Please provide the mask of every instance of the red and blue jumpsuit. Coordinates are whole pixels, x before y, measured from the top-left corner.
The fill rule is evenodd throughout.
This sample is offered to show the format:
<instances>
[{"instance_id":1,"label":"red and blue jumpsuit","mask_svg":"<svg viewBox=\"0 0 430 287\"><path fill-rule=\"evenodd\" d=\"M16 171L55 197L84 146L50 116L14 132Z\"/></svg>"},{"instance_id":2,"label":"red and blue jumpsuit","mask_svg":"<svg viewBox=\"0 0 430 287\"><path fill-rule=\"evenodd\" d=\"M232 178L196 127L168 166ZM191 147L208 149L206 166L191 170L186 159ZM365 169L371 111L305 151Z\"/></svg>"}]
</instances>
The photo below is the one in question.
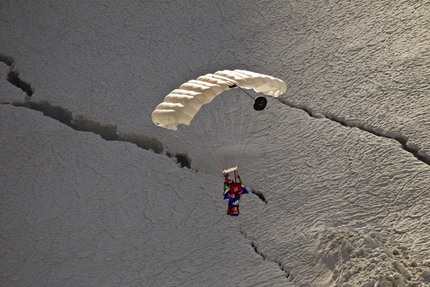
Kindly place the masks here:
<instances>
[{"instance_id":1,"label":"red and blue jumpsuit","mask_svg":"<svg viewBox=\"0 0 430 287\"><path fill-rule=\"evenodd\" d=\"M233 181L226 178L225 182L224 183L224 199L228 199L228 205L227 214L233 216L238 216L239 214L239 205L240 199L242 194L247 194L249 193L245 186L242 183L240 176L237 176L238 182Z\"/></svg>"}]
</instances>

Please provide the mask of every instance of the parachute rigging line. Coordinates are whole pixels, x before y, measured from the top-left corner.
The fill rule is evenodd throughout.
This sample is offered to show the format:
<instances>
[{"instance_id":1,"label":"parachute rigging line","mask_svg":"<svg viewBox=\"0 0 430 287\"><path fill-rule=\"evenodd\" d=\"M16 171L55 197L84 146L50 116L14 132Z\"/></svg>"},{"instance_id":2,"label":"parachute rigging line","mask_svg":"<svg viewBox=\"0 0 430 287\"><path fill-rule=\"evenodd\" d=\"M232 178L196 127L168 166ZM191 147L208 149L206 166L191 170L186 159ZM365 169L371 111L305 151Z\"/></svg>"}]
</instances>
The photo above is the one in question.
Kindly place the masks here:
<instances>
[{"instance_id":1,"label":"parachute rigging line","mask_svg":"<svg viewBox=\"0 0 430 287\"><path fill-rule=\"evenodd\" d=\"M174 131L178 130L178 124L180 129L177 133L173 133L174 137L186 142L184 146L188 150L196 153L217 169L221 171L227 167L238 166L242 161L250 145L261 115L258 111L265 110L267 103L266 96L277 97L285 93L287 88L285 82L275 77L244 70L223 70L210 74L203 75L195 79L184 83L167 95L162 103L158 105L152 114L152 120L154 124L163 128ZM253 100L253 108L250 108L250 101L239 93L243 92ZM250 94L247 90L252 90L263 96ZM187 130L182 130L182 125L191 127ZM238 88L235 93L229 93L236 88Z\"/></svg>"},{"instance_id":2,"label":"parachute rigging line","mask_svg":"<svg viewBox=\"0 0 430 287\"><path fill-rule=\"evenodd\" d=\"M256 99L244 89L238 86L234 86L240 89L241 90L250 97L254 100Z\"/></svg>"},{"instance_id":3,"label":"parachute rigging line","mask_svg":"<svg viewBox=\"0 0 430 287\"><path fill-rule=\"evenodd\" d=\"M216 162L215 162L207 155L200 150L194 143L196 138L194 135L193 138L194 140L190 140L189 138L185 137L180 137L177 133L173 133L173 137L179 142L181 142L187 146L193 147L194 152L195 152L200 156L205 159L213 166L218 169L222 170L222 166L219 162L217 157L214 155L213 151L211 151L212 155L214 158Z\"/></svg>"},{"instance_id":4,"label":"parachute rigging line","mask_svg":"<svg viewBox=\"0 0 430 287\"><path fill-rule=\"evenodd\" d=\"M158 105L152 114L152 122L158 126L171 130L176 130L179 124L189 125L202 106L211 103L214 98L233 87L237 87L241 89L252 89L258 93L273 97L277 97L285 93L287 89L286 83L276 77L243 70L224 70L211 74L207 74L199 77L195 80L191 80L183 84L166 96L163 102ZM254 99L251 95L245 92L249 96Z\"/></svg>"}]
</instances>

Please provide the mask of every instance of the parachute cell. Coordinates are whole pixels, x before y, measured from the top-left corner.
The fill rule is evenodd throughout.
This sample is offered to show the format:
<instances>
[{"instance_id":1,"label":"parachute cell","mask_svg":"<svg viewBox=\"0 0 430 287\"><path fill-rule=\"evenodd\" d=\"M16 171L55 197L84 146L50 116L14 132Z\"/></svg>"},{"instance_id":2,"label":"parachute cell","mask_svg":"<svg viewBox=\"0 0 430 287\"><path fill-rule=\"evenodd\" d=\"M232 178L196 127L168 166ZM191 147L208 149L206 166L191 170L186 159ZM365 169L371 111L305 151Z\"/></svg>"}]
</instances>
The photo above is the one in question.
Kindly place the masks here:
<instances>
[{"instance_id":1,"label":"parachute cell","mask_svg":"<svg viewBox=\"0 0 430 287\"><path fill-rule=\"evenodd\" d=\"M196 114L204 104L210 103L213 99L224 91L235 88L252 89L257 93L261 93L267 96L277 97L286 92L287 86L282 80L271 76L243 70L224 70L211 74L207 74L199 77L195 80L191 80L183 84L165 97L164 101L156 107L152 114L152 121L158 126L172 130L177 130L177 125L182 124L189 125ZM260 104L260 110L266 107L261 108L261 101Z\"/></svg>"}]
</instances>

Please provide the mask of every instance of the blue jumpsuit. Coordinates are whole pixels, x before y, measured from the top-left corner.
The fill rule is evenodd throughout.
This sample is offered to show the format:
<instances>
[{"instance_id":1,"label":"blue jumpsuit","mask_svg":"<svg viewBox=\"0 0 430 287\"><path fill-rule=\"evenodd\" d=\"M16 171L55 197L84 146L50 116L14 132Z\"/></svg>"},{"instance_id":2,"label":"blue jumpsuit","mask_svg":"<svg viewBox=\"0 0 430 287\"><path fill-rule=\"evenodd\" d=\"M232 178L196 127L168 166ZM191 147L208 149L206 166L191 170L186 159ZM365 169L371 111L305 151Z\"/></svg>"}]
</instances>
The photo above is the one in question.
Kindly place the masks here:
<instances>
[{"instance_id":1,"label":"blue jumpsuit","mask_svg":"<svg viewBox=\"0 0 430 287\"><path fill-rule=\"evenodd\" d=\"M249 193L245 186L240 183L233 182L228 185L229 186L225 185L226 189L224 193L224 199L228 199L228 205L227 214L233 216L238 216L239 214L239 205L240 199L242 194L247 194Z\"/></svg>"}]
</instances>

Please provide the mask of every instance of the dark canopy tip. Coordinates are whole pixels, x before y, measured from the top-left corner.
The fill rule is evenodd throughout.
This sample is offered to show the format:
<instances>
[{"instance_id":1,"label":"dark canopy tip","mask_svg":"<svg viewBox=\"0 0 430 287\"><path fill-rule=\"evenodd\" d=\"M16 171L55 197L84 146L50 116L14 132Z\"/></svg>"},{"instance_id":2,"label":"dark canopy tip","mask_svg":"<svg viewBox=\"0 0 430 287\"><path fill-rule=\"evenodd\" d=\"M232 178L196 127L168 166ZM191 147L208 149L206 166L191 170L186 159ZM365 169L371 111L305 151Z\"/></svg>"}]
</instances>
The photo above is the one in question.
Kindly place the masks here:
<instances>
[{"instance_id":1,"label":"dark canopy tip","mask_svg":"<svg viewBox=\"0 0 430 287\"><path fill-rule=\"evenodd\" d=\"M264 97L258 97L255 99L254 106L254 110L259 111L264 110L267 104L267 99Z\"/></svg>"}]
</instances>

